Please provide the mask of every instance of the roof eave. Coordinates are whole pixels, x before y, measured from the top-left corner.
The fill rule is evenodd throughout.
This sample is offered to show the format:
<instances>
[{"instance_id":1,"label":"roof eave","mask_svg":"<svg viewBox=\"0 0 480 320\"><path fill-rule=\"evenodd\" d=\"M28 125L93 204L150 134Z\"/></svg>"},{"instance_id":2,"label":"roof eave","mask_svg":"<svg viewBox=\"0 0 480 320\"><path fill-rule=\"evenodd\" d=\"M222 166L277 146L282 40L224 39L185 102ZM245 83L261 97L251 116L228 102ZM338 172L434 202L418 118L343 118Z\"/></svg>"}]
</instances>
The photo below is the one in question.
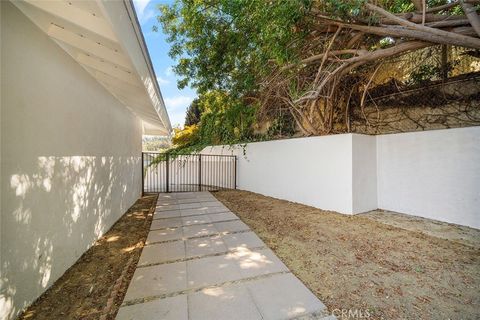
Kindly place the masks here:
<instances>
[{"instance_id":1,"label":"roof eave","mask_svg":"<svg viewBox=\"0 0 480 320\"><path fill-rule=\"evenodd\" d=\"M127 52L146 89L153 106L166 130L165 135L170 135L172 128L170 121L152 63L133 3L131 0L116 1L98 0L100 6L103 10L105 16L109 21L125 52ZM159 128L150 132L145 132L145 134L157 134L163 130Z\"/></svg>"}]
</instances>

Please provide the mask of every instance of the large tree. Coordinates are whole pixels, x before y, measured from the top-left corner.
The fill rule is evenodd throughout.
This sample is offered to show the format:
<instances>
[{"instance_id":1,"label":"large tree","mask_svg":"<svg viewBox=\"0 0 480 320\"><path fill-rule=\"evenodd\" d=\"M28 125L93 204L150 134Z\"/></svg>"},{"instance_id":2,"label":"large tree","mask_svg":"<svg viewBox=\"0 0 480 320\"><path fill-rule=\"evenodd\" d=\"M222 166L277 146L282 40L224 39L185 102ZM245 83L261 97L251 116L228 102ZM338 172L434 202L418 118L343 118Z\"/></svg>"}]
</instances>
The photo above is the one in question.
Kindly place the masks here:
<instances>
[{"instance_id":1,"label":"large tree","mask_svg":"<svg viewBox=\"0 0 480 320\"><path fill-rule=\"evenodd\" d=\"M357 105L363 105L366 92L380 65L385 61L412 52L433 46L448 45L470 48L472 54L477 54L480 47L480 35L479 0L452 1L448 0L385 0L375 1L353 0L340 1L286 0L269 1L261 0L211 0L207 1L177 0L173 6L163 6L159 21L172 44L171 56L179 61L174 71L181 76L180 86L192 85L201 93L213 90L226 90L233 96L240 98L247 104L257 104L261 114L267 114L278 109L289 110L301 131L306 135L345 131L353 96Z\"/></svg>"},{"instance_id":2,"label":"large tree","mask_svg":"<svg viewBox=\"0 0 480 320\"><path fill-rule=\"evenodd\" d=\"M192 101L192 102L187 109L185 119L185 121L184 125L187 126L195 125L199 123L200 122L201 114L201 109L199 103L199 99L197 98Z\"/></svg>"}]
</instances>

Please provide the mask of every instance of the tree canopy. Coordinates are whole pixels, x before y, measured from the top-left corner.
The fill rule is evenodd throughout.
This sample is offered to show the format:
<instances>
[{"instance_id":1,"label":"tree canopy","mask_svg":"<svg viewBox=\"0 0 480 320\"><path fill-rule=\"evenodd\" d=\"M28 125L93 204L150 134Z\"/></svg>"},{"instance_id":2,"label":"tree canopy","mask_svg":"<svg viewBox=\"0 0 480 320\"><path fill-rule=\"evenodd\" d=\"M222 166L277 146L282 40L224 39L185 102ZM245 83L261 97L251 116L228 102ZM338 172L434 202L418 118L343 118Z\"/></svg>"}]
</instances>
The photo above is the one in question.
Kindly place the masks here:
<instances>
[{"instance_id":1,"label":"tree canopy","mask_svg":"<svg viewBox=\"0 0 480 320\"><path fill-rule=\"evenodd\" d=\"M205 1L177 0L172 6L160 6L161 13L158 19L171 44L170 56L179 62L173 70L180 76L179 87L192 86L212 105L212 92L221 97L214 102L224 105L215 107L217 111L227 106L248 113L255 107L258 119L286 110L304 135L323 134L346 131L349 108L362 106L368 88L382 63L390 59L429 47L442 45L469 48L471 54L477 54L480 47L480 36L479 0L382 0L378 1L352 0L341 1L333 0L318 1L310 0L211 0ZM208 122L208 116L201 118Z\"/></svg>"},{"instance_id":2,"label":"tree canopy","mask_svg":"<svg viewBox=\"0 0 480 320\"><path fill-rule=\"evenodd\" d=\"M197 98L192 101L192 102L187 109L185 119L185 126L189 126L200 123L201 111L199 104L199 99Z\"/></svg>"},{"instance_id":3,"label":"tree canopy","mask_svg":"<svg viewBox=\"0 0 480 320\"><path fill-rule=\"evenodd\" d=\"M301 39L301 29L294 26L302 22L311 2L307 0L284 0L270 4L263 0L240 1L215 0L211 1L177 1L171 6L161 6L161 14L159 20L172 45L169 55L179 62L173 70L182 77L178 87L182 88L188 84L197 89L200 94L212 90L224 90L233 95L243 95L247 92L255 91L258 81L269 72L268 67L272 58L279 63L289 61L294 57L295 39Z\"/></svg>"}]
</instances>

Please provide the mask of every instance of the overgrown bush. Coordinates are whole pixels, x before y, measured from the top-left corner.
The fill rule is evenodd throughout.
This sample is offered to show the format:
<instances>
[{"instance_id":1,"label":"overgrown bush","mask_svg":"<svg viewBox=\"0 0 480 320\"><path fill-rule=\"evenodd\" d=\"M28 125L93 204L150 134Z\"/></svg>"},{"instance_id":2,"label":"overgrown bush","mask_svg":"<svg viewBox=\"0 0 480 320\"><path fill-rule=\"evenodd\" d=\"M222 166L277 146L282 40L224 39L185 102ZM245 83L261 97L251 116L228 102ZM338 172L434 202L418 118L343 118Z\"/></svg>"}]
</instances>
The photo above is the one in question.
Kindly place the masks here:
<instances>
[{"instance_id":1,"label":"overgrown bush","mask_svg":"<svg viewBox=\"0 0 480 320\"><path fill-rule=\"evenodd\" d=\"M174 129L174 136L172 140L175 147L168 151L171 153L193 152L198 151L209 145L228 144L237 144L251 141L255 138L252 127L255 120L255 115L256 111L254 105L246 105L240 100L229 95L223 91L217 90L208 92L200 96L196 101L202 113L198 125L185 126L184 129Z\"/></svg>"},{"instance_id":2,"label":"overgrown bush","mask_svg":"<svg viewBox=\"0 0 480 320\"><path fill-rule=\"evenodd\" d=\"M172 143L178 148L183 148L192 146L198 143L198 126L194 124L195 125L185 126L183 129L179 128L174 128L174 135L172 139Z\"/></svg>"}]
</instances>

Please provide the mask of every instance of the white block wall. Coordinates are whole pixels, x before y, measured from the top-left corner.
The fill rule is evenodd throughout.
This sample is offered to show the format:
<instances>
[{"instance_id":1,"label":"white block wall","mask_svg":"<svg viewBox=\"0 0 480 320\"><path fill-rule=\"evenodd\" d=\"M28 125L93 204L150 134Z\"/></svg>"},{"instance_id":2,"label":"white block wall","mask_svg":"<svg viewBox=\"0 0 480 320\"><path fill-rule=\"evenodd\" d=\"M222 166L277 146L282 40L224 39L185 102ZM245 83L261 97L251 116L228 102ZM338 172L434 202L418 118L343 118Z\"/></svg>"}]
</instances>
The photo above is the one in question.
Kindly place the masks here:
<instances>
[{"instance_id":1,"label":"white block wall","mask_svg":"<svg viewBox=\"0 0 480 320\"><path fill-rule=\"evenodd\" d=\"M378 207L384 209L410 214L443 221L480 228L480 127L463 128L377 136L378 194Z\"/></svg>"},{"instance_id":2,"label":"white block wall","mask_svg":"<svg viewBox=\"0 0 480 320\"><path fill-rule=\"evenodd\" d=\"M1 1L1 8L1 184L0 319L12 319L50 286L130 207L141 194L141 121L123 106L70 57L9 2Z\"/></svg>"},{"instance_id":3,"label":"white block wall","mask_svg":"<svg viewBox=\"0 0 480 320\"><path fill-rule=\"evenodd\" d=\"M367 135L353 134L352 137L352 198L353 208L352 213L362 213L377 208L377 171L376 148L376 137Z\"/></svg>"},{"instance_id":4,"label":"white block wall","mask_svg":"<svg viewBox=\"0 0 480 320\"><path fill-rule=\"evenodd\" d=\"M205 148L201 153L208 154L236 154L238 158L237 175L237 184L239 189L251 191L278 198L348 214L355 213L357 209L353 207L352 160L352 139L353 135L349 134L335 135L251 143L246 146L246 156L244 156L242 147L238 146L234 148L218 146Z\"/></svg>"},{"instance_id":5,"label":"white block wall","mask_svg":"<svg viewBox=\"0 0 480 320\"><path fill-rule=\"evenodd\" d=\"M245 157L241 147L218 146L205 148L201 153L218 154L236 154L238 158L238 188L274 197L346 214L352 214L364 212L379 208L473 227L480 228L480 127L373 136L350 134L271 141L247 144Z\"/></svg>"}]
</instances>

